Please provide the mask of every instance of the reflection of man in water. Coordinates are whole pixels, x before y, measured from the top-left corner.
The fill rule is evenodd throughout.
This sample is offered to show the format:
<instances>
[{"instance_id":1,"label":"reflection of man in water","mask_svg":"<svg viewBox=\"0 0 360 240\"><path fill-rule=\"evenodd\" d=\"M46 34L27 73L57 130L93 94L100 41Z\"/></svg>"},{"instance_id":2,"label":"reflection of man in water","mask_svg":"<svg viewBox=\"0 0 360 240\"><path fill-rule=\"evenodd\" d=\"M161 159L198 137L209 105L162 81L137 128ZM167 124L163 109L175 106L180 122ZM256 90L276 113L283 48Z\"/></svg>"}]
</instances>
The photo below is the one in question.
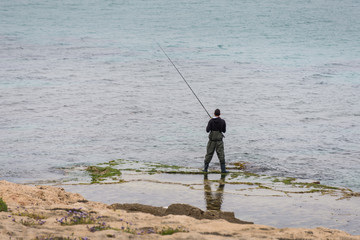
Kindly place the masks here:
<instances>
[{"instance_id":1,"label":"reflection of man in water","mask_svg":"<svg viewBox=\"0 0 360 240\"><path fill-rule=\"evenodd\" d=\"M204 191L206 203L207 210L213 210L220 211L223 200L223 193L225 185L225 181L226 175L222 174L220 179L219 181L219 185L216 191L213 194L211 187L211 181L208 180L208 174L204 174Z\"/></svg>"}]
</instances>

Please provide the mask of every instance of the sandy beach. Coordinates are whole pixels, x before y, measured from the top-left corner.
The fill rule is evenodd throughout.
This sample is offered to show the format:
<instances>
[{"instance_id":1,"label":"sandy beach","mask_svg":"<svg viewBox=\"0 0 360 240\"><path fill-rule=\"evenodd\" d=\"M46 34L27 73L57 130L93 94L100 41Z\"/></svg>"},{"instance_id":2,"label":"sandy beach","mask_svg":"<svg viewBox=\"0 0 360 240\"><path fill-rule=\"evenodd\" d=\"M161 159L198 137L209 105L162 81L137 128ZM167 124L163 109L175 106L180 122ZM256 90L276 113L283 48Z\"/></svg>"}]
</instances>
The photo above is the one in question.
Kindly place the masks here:
<instances>
[{"instance_id":1,"label":"sandy beach","mask_svg":"<svg viewBox=\"0 0 360 240\"><path fill-rule=\"evenodd\" d=\"M360 239L360 236L354 236L339 230L320 227L311 229L301 228L287 228L281 229L263 225L252 224L243 219L234 219L231 223L226 217L222 219L209 219L213 217L196 219L193 213L197 212L197 216L215 215L187 205L176 205L184 211L174 210L166 215L171 206L167 209L156 208L156 211L164 212L156 216L147 212L150 206L132 204L128 205L109 205L86 200L79 194L66 192L63 188L48 186L33 186L17 184L4 181L0 181L0 196L8 206L8 212L0 212L0 239L340 239ZM224 213L223 216L231 216L231 213Z\"/></svg>"}]
</instances>

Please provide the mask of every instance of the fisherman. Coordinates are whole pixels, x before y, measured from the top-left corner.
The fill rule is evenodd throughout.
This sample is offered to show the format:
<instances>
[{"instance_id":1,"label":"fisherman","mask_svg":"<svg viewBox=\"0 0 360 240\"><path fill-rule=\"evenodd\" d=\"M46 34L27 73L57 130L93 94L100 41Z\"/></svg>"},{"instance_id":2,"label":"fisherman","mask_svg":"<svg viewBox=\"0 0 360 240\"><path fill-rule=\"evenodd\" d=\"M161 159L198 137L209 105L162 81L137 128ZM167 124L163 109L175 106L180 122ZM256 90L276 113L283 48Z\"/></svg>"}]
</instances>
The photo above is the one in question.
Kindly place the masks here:
<instances>
[{"instance_id":1,"label":"fisherman","mask_svg":"<svg viewBox=\"0 0 360 240\"><path fill-rule=\"evenodd\" d=\"M224 146L223 139L224 135L222 134L226 132L226 124L225 120L221 119L220 116L220 110L217 108L214 112L215 117L211 118L208 123L206 130L209 134L209 140L207 146L207 152L205 157L204 166L203 172L208 172L209 163L211 162L215 149L217 154L217 155L220 162L221 170L222 173L228 173L228 171L226 171L225 165L225 161Z\"/></svg>"}]
</instances>

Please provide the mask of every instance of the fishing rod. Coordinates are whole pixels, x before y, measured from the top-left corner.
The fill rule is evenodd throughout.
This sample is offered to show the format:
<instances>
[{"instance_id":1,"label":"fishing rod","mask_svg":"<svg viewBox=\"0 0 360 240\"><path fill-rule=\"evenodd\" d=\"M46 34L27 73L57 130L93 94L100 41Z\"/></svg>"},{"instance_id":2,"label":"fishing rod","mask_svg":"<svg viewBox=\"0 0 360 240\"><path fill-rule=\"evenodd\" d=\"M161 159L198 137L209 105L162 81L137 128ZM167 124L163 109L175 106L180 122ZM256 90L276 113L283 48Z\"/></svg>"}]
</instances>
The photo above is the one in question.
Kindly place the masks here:
<instances>
[{"instance_id":1,"label":"fishing rod","mask_svg":"<svg viewBox=\"0 0 360 240\"><path fill-rule=\"evenodd\" d=\"M208 111L206 109L203 104L193 90L189 84L179 70L170 58L163 49L158 42L157 44L162 51L168 59L172 64L182 78L192 92L199 102L210 118L212 118Z\"/></svg>"}]
</instances>

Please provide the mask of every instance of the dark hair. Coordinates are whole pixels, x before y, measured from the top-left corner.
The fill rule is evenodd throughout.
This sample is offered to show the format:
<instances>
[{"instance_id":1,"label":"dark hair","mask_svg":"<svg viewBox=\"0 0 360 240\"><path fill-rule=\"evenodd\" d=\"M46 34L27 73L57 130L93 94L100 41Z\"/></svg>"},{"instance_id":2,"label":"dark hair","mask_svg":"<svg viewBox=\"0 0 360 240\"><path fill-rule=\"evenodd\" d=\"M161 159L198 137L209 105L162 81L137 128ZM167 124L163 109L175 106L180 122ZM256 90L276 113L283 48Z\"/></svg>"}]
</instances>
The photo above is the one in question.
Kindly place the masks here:
<instances>
[{"instance_id":1,"label":"dark hair","mask_svg":"<svg viewBox=\"0 0 360 240\"><path fill-rule=\"evenodd\" d=\"M214 113L215 116L220 116L220 110L218 109L216 109Z\"/></svg>"}]
</instances>

